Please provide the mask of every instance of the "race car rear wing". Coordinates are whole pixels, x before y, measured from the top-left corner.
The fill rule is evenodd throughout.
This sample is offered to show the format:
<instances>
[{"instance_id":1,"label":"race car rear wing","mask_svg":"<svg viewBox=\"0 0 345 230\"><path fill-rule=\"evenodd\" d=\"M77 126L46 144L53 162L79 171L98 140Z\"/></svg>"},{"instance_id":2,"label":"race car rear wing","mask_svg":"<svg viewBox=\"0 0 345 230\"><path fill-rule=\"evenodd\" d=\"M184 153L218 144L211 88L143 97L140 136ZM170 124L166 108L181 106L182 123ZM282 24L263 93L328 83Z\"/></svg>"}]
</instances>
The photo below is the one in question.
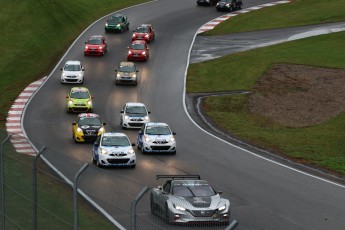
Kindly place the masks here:
<instances>
[{"instance_id":1,"label":"race car rear wing","mask_svg":"<svg viewBox=\"0 0 345 230\"><path fill-rule=\"evenodd\" d=\"M158 180L162 178L165 178L174 179L172 180L177 179L200 179L200 175L156 175L156 179Z\"/></svg>"}]
</instances>

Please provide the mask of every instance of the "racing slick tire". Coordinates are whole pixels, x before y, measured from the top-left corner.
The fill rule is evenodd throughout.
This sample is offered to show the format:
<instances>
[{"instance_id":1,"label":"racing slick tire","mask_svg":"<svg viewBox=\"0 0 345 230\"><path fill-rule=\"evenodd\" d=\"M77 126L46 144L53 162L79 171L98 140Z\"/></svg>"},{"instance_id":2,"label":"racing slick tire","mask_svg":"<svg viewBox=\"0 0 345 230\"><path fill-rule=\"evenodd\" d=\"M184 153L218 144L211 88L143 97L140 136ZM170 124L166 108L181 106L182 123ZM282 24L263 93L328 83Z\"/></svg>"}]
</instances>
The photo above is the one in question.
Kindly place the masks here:
<instances>
[{"instance_id":1,"label":"racing slick tire","mask_svg":"<svg viewBox=\"0 0 345 230\"><path fill-rule=\"evenodd\" d=\"M168 206L166 203L165 207L164 216L164 220L166 224L171 224L170 220L169 219L169 215Z\"/></svg>"}]
</instances>

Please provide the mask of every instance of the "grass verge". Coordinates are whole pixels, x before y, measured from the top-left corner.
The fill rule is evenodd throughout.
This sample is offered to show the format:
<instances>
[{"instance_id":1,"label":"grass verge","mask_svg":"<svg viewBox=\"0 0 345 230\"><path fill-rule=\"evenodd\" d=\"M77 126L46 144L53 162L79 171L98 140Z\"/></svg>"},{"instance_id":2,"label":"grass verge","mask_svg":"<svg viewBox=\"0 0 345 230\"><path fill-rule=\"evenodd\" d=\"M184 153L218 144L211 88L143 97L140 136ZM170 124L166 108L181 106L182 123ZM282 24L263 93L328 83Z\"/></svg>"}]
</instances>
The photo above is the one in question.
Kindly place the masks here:
<instances>
[{"instance_id":1,"label":"grass verge","mask_svg":"<svg viewBox=\"0 0 345 230\"><path fill-rule=\"evenodd\" d=\"M345 174L345 169L344 138L342 131L345 126L345 114L341 114L322 124L303 128L292 128L273 123L266 118L252 113L248 110L248 98L244 94L234 96L221 96L208 98L204 107L208 116L214 120L216 124L241 138L257 145L285 155L298 161L325 168L339 174ZM339 32L333 34L323 35L239 53L200 63L190 64L187 75L187 93L228 91L237 90L251 90L256 81L275 63L288 63L337 68L345 68L344 40L345 32ZM222 27L223 32L227 31L231 32L275 27L279 27L335 21L344 19L345 1L314 1L297 1L269 9L241 15L237 18L241 23L237 22L233 19L229 20L229 28ZM293 16L283 18L282 13L287 12L292 13L294 9ZM277 20L271 19L279 15L279 25L274 24ZM215 31L211 31L209 34L220 34L216 27ZM261 20L261 24L270 24L260 26L254 23ZM251 22L247 21L251 18Z\"/></svg>"},{"instance_id":2,"label":"grass verge","mask_svg":"<svg viewBox=\"0 0 345 230\"><path fill-rule=\"evenodd\" d=\"M241 14L219 24L212 30L202 33L202 35L221 35L240 32L259 30L297 26L344 21L345 21L345 4L344 0L334 0L330 1L318 0L292 0L290 3L282 4L252 11L249 13ZM246 8L246 3L244 0L244 8Z\"/></svg>"}]
</instances>

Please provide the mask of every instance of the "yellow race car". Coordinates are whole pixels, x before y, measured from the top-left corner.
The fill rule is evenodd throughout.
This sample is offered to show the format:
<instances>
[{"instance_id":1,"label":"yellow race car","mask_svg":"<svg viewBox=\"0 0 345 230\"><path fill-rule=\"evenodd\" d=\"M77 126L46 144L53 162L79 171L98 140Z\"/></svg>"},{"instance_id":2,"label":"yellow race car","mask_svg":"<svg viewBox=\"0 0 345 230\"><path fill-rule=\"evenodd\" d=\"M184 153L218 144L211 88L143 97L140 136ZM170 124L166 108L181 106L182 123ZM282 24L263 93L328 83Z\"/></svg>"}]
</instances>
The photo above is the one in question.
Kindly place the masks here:
<instances>
[{"instance_id":1,"label":"yellow race car","mask_svg":"<svg viewBox=\"0 0 345 230\"><path fill-rule=\"evenodd\" d=\"M105 132L105 128L103 127L107 124L102 122L99 115L98 114L90 113L83 113L79 114L76 121L72 123L72 136L74 141L77 142L94 142L97 138L97 137Z\"/></svg>"}]
</instances>

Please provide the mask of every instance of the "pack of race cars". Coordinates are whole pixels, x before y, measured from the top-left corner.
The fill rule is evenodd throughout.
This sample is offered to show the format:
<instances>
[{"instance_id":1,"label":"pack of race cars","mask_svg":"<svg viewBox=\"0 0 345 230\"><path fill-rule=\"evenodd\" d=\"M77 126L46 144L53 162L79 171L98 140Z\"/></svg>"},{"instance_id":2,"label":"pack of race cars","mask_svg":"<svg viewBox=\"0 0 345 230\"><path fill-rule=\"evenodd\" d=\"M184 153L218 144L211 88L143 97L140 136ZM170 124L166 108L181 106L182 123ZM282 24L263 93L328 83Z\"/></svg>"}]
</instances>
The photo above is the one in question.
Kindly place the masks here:
<instances>
[{"instance_id":1,"label":"pack of race cars","mask_svg":"<svg viewBox=\"0 0 345 230\"><path fill-rule=\"evenodd\" d=\"M120 125L122 129L129 129L138 131L136 143L132 143L125 133L119 132L106 131L106 124L97 113L93 113L93 104L92 100L94 97L86 87L78 86L71 88L66 98L66 112L71 113L78 113L72 125L72 138L75 143L86 142L92 143L92 162L99 167L105 167L118 166L135 168L137 159L134 146L143 153L165 153L176 154L176 146L175 133L166 122L151 122L150 117L151 112L146 107L144 103L138 102L128 102L124 104L120 112ZM214 222L228 225L230 218L230 201L220 197L221 192L214 190L206 181L192 175L161 175L156 178L169 178L163 185L152 189L150 197L151 213L162 217L166 223ZM152 24L140 24L133 32L131 41L125 61L120 62L115 71L114 84L138 85L139 71L133 61L148 61L149 57L148 43L152 42L155 38L155 32ZM61 84L82 84L84 80L84 68L81 62L76 60L68 60L61 69ZM102 56L106 54L108 49L107 41L103 35L91 35L85 43L84 50L84 56ZM105 24L105 33L129 31L129 22L127 17L121 14L115 14L110 17Z\"/></svg>"},{"instance_id":2,"label":"pack of race cars","mask_svg":"<svg viewBox=\"0 0 345 230\"><path fill-rule=\"evenodd\" d=\"M134 168L136 164L136 156L133 147L135 144L131 142L125 133L119 132L106 132L105 124L97 113L93 113L93 97L87 87L77 86L71 88L66 98L66 109L68 113L78 113L77 117L72 124L72 137L75 143L84 142L88 142L93 143L92 152L92 160L98 167L109 166L126 166ZM150 122L149 114L151 113L142 102L126 102L121 111L120 122L122 129L139 129L137 139L137 147L143 153L154 152L176 153L176 141L174 137L176 133L171 130L168 124L161 122ZM149 58L149 50L148 43L155 41L155 30L151 24L140 24L133 32L131 38L131 43L128 49L126 60L119 63L115 71L114 84L138 85L139 71L133 61L147 61ZM85 70L81 62L76 60L68 60L61 69L61 84L82 84L84 81L84 74ZM84 56L102 56L106 54L108 50L108 45L104 35L91 35L85 43L84 48ZM124 14L113 14L106 22L104 27L105 33L117 32L120 33L129 30L129 20Z\"/></svg>"}]
</instances>

